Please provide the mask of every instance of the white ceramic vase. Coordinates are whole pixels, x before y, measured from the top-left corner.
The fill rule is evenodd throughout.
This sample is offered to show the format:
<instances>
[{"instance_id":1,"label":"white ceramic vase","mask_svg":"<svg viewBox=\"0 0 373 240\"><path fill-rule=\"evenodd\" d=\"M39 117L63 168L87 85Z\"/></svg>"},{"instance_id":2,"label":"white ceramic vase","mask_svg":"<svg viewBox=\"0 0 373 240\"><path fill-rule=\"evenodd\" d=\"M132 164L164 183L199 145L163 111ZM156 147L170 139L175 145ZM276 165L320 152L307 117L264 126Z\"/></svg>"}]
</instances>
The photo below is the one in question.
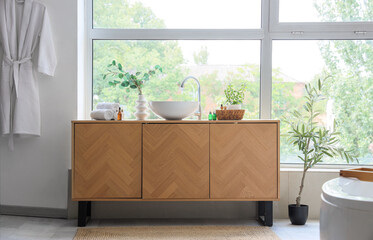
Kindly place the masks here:
<instances>
[{"instance_id":1,"label":"white ceramic vase","mask_svg":"<svg viewBox=\"0 0 373 240\"><path fill-rule=\"evenodd\" d=\"M145 120L149 115L147 106L147 102L144 96L145 95L138 95L138 100L136 102L136 112L134 114L136 118L136 120Z\"/></svg>"},{"instance_id":2,"label":"white ceramic vase","mask_svg":"<svg viewBox=\"0 0 373 240\"><path fill-rule=\"evenodd\" d=\"M227 110L240 110L241 108L241 104L238 104L234 105L227 105Z\"/></svg>"}]
</instances>

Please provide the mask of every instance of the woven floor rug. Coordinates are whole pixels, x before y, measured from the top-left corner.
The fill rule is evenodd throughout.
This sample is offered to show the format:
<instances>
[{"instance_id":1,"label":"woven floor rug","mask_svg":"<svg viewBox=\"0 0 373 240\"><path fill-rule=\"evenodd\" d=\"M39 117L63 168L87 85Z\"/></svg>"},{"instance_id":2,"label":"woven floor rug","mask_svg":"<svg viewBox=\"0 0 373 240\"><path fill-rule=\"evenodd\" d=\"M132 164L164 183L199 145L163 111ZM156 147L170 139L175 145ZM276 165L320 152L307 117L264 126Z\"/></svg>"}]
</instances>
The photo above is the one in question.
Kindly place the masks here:
<instances>
[{"instance_id":1,"label":"woven floor rug","mask_svg":"<svg viewBox=\"0 0 373 240\"><path fill-rule=\"evenodd\" d=\"M75 237L74 240L120 240L124 239L147 240L151 239L154 240L162 239L183 240L219 240L223 239L236 240L249 240L253 239L258 240L280 240L277 236L269 227L255 226L130 226L126 227L115 227L79 228Z\"/></svg>"}]
</instances>

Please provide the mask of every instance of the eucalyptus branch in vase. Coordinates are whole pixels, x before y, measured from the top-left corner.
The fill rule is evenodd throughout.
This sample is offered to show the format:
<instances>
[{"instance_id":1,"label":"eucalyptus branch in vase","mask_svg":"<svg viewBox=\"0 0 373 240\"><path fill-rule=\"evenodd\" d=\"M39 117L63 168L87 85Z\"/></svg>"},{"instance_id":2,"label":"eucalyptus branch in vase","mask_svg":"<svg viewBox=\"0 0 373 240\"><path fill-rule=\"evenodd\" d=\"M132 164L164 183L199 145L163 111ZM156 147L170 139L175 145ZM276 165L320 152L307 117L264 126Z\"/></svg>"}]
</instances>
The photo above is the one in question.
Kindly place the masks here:
<instances>
[{"instance_id":1,"label":"eucalyptus branch in vase","mask_svg":"<svg viewBox=\"0 0 373 240\"><path fill-rule=\"evenodd\" d=\"M162 73L162 68L158 65L155 66L154 69L150 69L143 73L141 72L132 73L128 71L123 70L123 65L114 60L107 66L108 70L103 76L103 80L109 78L109 86L116 87L118 84L120 88L124 88L128 93L132 89L137 89L138 93L138 98L136 102L136 111L134 114L137 120L142 120L146 119L149 115L148 111L146 98L143 94L143 88L145 84L149 81L149 79L155 75L157 71Z\"/></svg>"},{"instance_id":2,"label":"eucalyptus branch in vase","mask_svg":"<svg viewBox=\"0 0 373 240\"><path fill-rule=\"evenodd\" d=\"M114 59L107 67L109 71L102 75L104 80L110 77L109 85L115 87L118 85L122 88L126 88L127 93L132 89L137 89L139 94L142 95L142 91L144 86L149 80L149 79L155 75L157 71L161 73L163 72L162 68L158 65L154 66L154 69L150 69L144 73L140 72L132 73L128 71L123 70L123 66Z\"/></svg>"}]
</instances>

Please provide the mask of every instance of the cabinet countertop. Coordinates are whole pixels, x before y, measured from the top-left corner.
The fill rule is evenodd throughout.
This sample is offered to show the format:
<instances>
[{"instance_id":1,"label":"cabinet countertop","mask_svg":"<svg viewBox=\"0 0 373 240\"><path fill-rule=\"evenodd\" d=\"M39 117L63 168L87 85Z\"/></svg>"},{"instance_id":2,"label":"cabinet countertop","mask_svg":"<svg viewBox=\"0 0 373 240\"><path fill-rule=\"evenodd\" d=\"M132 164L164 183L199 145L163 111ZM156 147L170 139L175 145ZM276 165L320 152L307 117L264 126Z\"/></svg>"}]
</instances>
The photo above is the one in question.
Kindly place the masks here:
<instances>
[{"instance_id":1,"label":"cabinet countertop","mask_svg":"<svg viewBox=\"0 0 373 240\"><path fill-rule=\"evenodd\" d=\"M119 121L115 120L107 120L109 121L101 120L72 120L71 122L75 124L76 123L97 123L118 124L155 124L153 123L162 124L171 124L169 123L178 124L217 124L238 123L278 123L281 121L279 120L273 120L267 119L259 120L261 119L253 120L218 120L212 121L205 119L207 120L164 120L160 119L148 120L133 120L127 119L129 120L123 120Z\"/></svg>"}]
</instances>

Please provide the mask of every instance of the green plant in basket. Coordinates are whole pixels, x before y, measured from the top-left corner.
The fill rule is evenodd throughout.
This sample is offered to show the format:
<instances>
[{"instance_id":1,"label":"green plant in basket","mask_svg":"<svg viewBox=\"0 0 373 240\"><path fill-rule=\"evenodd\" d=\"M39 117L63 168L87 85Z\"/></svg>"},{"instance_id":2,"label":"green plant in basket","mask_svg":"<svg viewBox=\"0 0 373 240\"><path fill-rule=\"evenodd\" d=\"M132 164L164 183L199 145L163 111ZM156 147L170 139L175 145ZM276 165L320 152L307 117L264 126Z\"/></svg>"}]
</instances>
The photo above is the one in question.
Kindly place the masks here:
<instances>
[{"instance_id":1,"label":"green plant in basket","mask_svg":"<svg viewBox=\"0 0 373 240\"><path fill-rule=\"evenodd\" d=\"M240 88L238 89L234 89L232 85L230 83L224 91L226 100L226 104L231 105L237 105L242 104L245 96L246 86L245 84L241 84Z\"/></svg>"}]
</instances>

